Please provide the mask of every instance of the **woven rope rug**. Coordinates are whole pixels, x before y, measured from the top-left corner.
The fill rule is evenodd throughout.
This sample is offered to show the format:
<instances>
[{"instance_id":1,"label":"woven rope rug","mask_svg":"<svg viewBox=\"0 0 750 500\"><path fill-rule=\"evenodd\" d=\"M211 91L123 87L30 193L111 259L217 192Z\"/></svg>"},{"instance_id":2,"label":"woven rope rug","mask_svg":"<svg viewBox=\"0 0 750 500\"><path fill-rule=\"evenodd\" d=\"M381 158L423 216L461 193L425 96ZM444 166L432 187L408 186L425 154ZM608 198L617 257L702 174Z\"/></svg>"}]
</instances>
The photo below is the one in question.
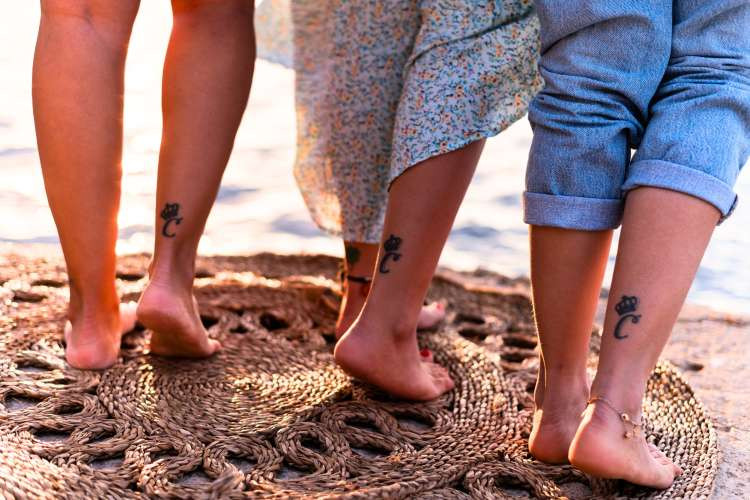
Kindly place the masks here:
<instances>
[{"instance_id":1,"label":"woven rope rug","mask_svg":"<svg viewBox=\"0 0 750 500\"><path fill-rule=\"evenodd\" d=\"M203 320L211 335L225 346L219 355L205 361L167 360L144 353L149 333L135 330L123 339L123 361L102 374L71 369L64 362L61 338L67 292L62 262L0 256L0 498L238 498L243 497L472 498L698 498L710 496L717 467L716 435L706 412L673 366L661 363L651 378L644 406L648 437L686 470L667 492L657 492L614 481L594 480L568 466L553 467L531 460L526 450L532 410L531 392L538 367L527 283L482 272L464 274L442 271L434 280L429 296L448 301L448 320L435 332L423 332L420 338L457 381L455 391L434 402L419 404L397 401L349 379L332 364L332 333L339 301L336 259L321 256L291 257L263 254L255 256L201 259L196 284ZM135 299L143 285L148 256L130 256L119 262L118 286L126 298ZM596 335L592 344L592 364L598 347Z\"/></svg>"}]
</instances>

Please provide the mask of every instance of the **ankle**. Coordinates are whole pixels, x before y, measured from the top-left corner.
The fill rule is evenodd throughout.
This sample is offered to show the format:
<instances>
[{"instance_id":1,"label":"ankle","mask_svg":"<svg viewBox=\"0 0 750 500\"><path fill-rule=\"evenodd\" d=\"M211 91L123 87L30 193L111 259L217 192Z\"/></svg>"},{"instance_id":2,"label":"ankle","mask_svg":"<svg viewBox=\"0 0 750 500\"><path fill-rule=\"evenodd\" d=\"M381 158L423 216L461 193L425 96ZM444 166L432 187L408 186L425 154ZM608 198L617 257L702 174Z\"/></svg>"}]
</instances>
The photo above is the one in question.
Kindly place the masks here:
<instances>
[{"instance_id":1,"label":"ankle","mask_svg":"<svg viewBox=\"0 0 750 500\"><path fill-rule=\"evenodd\" d=\"M362 283L350 281L346 283L344 291L345 301L345 307L356 307L360 309L367 298L369 292L370 286L368 283Z\"/></svg>"},{"instance_id":2,"label":"ankle","mask_svg":"<svg viewBox=\"0 0 750 500\"><path fill-rule=\"evenodd\" d=\"M339 312L338 322L345 320L349 320L350 324L358 316L365 302L365 298L353 293L347 293L343 296Z\"/></svg>"},{"instance_id":3,"label":"ankle","mask_svg":"<svg viewBox=\"0 0 750 500\"><path fill-rule=\"evenodd\" d=\"M642 402L645 389L645 384L629 384L625 386L622 384L608 384L595 381L591 391L591 399L599 398L607 401L613 408L609 411L615 411L618 413L627 413L631 419L638 420L642 412Z\"/></svg>"},{"instance_id":4,"label":"ankle","mask_svg":"<svg viewBox=\"0 0 750 500\"><path fill-rule=\"evenodd\" d=\"M587 407L584 418L585 426L588 432L621 435L626 439L643 437L642 418L640 413L636 414L625 411L615 406L608 399L593 397Z\"/></svg>"},{"instance_id":5,"label":"ankle","mask_svg":"<svg viewBox=\"0 0 750 500\"><path fill-rule=\"evenodd\" d=\"M544 354L542 354L541 361L544 365L544 369L548 377L561 380L572 381L582 381L586 382L588 377L586 368L587 360L586 358L577 359L568 361L558 361L554 363L545 360Z\"/></svg>"},{"instance_id":6,"label":"ankle","mask_svg":"<svg viewBox=\"0 0 750 500\"><path fill-rule=\"evenodd\" d=\"M89 321L100 322L119 316L119 297L113 282L111 287L105 287L100 290L81 290L71 287L68 309L68 318L71 323L77 323L81 321Z\"/></svg>"},{"instance_id":7,"label":"ankle","mask_svg":"<svg viewBox=\"0 0 750 500\"><path fill-rule=\"evenodd\" d=\"M195 258L178 258L171 256L166 256L156 255L149 267L149 283L158 284L172 288L192 288L195 271Z\"/></svg>"},{"instance_id":8,"label":"ankle","mask_svg":"<svg viewBox=\"0 0 750 500\"><path fill-rule=\"evenodd\" d=\"M391 296L384 296L384 289L378 290L373 289L368 296L360 315L360 321L377 329L382 332L389 332L394 340L411 340L415 335L422 306L421 301L411 305L409 300L404 300Z\"/></svg>"},{"instance_id":9,"label":"ankle","mask_svg":"<svg viewBox=\"0 0 750 500\"><path fill-rule=\"evenodd\" d=\"M544 382L545 396L554 399L572 399L576 402L588 400L590 391L588 377L585 368L581 370L558 370L554 368L551 369L545 366L545 377Z\"/></svg>"},{"instance_id":10,"label":"ankle","mask_svg":"<svg viewBox=\"0 0 750 500\"><path fill-rule=\"evenodd\" d=\"M113 332L119 329L121 320L120 315L119 306L112 307L99 304L95 305L87 306L83 309L77 311L69 310L68 319L74 331L83 332L95 332L97 337L102 332Z\"/></svg>"},{"instance_id":11,"label":"ankle","mask_svg":"<svg viewBox=\"0 0 750 500\"><path fill-rule=\"evenodd\" d=\"M412 322L404 321L401 319L393 319L386 316L382 316L372 311L368 311L368 304L363 309L355 323L355 329L365 334L371 333L379 337L386 335L393 341L397 343L404 342L412 342L416 334L416 321Z\"/></svg>"}]
</instances>

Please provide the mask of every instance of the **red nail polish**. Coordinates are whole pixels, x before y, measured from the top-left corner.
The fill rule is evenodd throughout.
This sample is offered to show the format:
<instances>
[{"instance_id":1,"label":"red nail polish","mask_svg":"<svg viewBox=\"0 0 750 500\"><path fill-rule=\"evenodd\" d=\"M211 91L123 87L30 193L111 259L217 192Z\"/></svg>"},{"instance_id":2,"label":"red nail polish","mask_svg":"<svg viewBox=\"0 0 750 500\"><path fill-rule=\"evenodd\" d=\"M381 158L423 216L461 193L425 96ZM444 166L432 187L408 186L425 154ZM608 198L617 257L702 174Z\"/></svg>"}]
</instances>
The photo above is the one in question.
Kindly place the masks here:
<instances>
[{"instance_id":1,"label":"red nail polish","mask_svg":"<svg viewBox=\"0 0 750 500\"><path fill-rule=\"evenodd\" d=\"M420 355L425 358L430 356L431 352L429 349L425 348L424 348L420 350Z\"/></svg>"}]
</instances>

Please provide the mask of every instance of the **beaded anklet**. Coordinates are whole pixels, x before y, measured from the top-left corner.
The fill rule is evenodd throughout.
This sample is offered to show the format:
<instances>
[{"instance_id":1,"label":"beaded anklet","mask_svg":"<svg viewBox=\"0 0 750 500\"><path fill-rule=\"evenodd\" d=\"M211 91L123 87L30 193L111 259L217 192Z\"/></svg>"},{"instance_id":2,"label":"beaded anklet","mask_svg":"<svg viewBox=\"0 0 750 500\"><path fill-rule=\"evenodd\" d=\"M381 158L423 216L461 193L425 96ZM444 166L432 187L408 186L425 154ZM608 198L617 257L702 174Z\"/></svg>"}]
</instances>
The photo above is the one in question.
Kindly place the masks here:
<instances>
[{"instance_id":1,"label":"beaded anklet","mask_svg":"<svg viewBox=\"0 0 750 500\"><path fill-rule=\"evenodd\" d=\"M587 403L589 405L600 401L620 416L619 417L626 429L623 438L628 439L638 436L642 431L642 422L635 422L628 413L618 410L611 401L602 397L596 396L589 399Z\"/></svg>"}]
</instances>

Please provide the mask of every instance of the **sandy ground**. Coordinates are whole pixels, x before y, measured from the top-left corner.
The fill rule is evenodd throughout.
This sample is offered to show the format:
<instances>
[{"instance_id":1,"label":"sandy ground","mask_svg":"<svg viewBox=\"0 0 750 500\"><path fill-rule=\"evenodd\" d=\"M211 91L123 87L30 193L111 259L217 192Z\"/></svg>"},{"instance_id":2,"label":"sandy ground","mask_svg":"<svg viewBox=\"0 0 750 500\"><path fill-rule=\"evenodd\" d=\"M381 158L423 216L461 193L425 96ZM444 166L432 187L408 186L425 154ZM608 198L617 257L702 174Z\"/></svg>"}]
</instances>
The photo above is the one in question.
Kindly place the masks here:
<instances>
[{"instance_id":1,"label":"sandy ground","mask_svg":"<svg viewBox=\"0 0 750 500\"><path fill-rule=\"evenodd\" d=\"M688 380L696 390L700 398L715 417L715 423L723 456L714 497L719 499L750 499L750 427L747 417L750 412L750 387L745 383L750 377L750 368L747 362L750 349L750 319L712 313L707 308L686 308L664 356L686 370ZM703 369L693 370L702 364Z\"/></svg>"}]
</instances>

